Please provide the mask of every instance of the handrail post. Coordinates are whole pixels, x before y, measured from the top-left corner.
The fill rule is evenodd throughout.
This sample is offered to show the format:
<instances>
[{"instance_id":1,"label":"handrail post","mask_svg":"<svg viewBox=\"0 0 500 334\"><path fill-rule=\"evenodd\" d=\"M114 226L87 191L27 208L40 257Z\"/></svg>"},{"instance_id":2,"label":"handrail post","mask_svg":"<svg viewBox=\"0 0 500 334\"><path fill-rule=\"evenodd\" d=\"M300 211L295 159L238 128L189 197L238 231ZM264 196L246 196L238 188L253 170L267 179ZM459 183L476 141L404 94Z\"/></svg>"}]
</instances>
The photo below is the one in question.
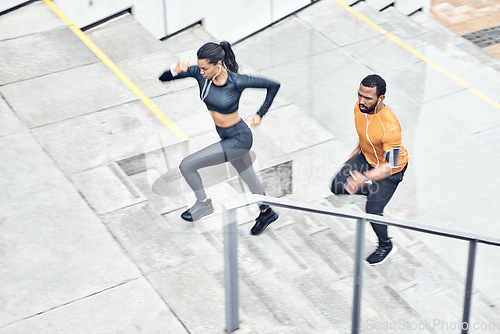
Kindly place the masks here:
<instances>
[{"instance_id":1,"label":"handrail post","mask_svg":"<svg viewBox=\"0 0 500 334\"><path fill-rule=\"evenodd\" d=\"M361 299L362 281L363 250L364 246L365 218L358 218L357 221L356 235L355 252L354 284L353 302L352 319L352 334L359 334L360 328Z\"/></svg>"},{"instance_id":2,"label":"handrail post","mask_svg":"<svg viewBox=\"0 0 500 334\"><path fill-rule=\"evenodd\" d=\"M463 316L462 321L462 329L461 334L468 334L470 316L471 302L472 293L473 287L473 280L475 263L477 244L477 240L469 240L469 247L468 262L466 284L464 302Z\"/></svg>"},{"instance_id":3,"label":"handrail post","mask_svg":"<svg viewBox=\"0 0 500 334\"><path fill-rule=\"evenodd\" d=\"M231 333L239 328L239 319L238 310L239 306L238 283L237 243L238 241L236 217L236 209L227 210L224 206L223 211L223 224L224 246L224 267L225 289L225 305L226 327L227 333Z\"/></svg>"}]
</instances>

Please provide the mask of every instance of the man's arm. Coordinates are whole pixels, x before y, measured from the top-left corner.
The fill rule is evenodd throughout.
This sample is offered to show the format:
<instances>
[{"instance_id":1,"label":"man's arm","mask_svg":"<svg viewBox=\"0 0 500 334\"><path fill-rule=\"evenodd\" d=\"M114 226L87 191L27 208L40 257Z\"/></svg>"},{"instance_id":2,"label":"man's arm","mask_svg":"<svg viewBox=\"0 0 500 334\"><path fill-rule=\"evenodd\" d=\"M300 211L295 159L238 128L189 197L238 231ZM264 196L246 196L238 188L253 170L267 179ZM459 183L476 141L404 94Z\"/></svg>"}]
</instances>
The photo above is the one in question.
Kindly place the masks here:
<instances>
[{"instance_id":1,"label":"man's arm","mask_svg":"<svg viewBox=\"0 0 500 334\"><path fill-rule=\"evenodd\" d=\"M361 150L359 142L358 143L357 147L354 150L350 155L346 161L346 162L348 161L358 154Z\"/></svg>"},{"instance_id":2,"label":"man's arm","mask_svg":"<svg viewBox=\"0 0 500 334\"><path fill-rule=\"evenodd\" d=\"M393 169L388 162L384 162L376 168L371 169L363 173L353 170L355 171L350 172L351 176L347 180L344 187L350 194L356 194L366 182L373 182L389 177L393 173Z\"/></svg>"},{"instance_id":3,"label":"man's arm","mask_svg":"<svg viewBox=\"0 0 500 334\"><path fill-rule=\"evenodd\" d=\"M393 173L394 169L392 168L391 167L389 163L384 161L384 162L380 164L377 168L374 168L363 173L365 177L373 182L389 177ZM367 181L366 178L365 181Z\"/></svg>"}]
</instances>

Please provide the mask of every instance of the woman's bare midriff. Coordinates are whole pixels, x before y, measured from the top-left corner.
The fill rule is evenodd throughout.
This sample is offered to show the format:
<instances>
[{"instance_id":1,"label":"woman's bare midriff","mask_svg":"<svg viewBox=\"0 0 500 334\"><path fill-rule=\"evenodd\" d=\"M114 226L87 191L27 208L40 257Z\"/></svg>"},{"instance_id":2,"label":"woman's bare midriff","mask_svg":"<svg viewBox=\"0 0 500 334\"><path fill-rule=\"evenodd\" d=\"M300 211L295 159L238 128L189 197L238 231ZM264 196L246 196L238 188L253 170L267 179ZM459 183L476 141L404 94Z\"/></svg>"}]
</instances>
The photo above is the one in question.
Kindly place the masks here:
<instances>
[{"instance_id":1,"label":"woman's bare midriff","mask_svg":"<svg viewBox=\"0 0 500 334\"><path fill-rule=\"evenodd\" d=\"M230 114L224 114L217 112L208 110L211 115L215 123L218 127L227 128L232 126L238 123L241 119L239 115L238 111L236 111Z\"/></svg>"}]
</instances>

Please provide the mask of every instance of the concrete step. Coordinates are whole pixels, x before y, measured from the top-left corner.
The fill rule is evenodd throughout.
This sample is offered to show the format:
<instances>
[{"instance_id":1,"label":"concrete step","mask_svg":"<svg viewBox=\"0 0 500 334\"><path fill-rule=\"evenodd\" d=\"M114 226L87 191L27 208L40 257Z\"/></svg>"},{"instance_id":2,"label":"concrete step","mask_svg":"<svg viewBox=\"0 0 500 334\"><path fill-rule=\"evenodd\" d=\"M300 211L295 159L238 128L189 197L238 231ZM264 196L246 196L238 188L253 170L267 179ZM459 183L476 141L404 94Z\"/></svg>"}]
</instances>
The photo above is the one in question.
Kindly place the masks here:
<instances>
[{"instance_id":1,"label":"concrete step","mask_svg":"<svg viewBox=\"0 0 500 334\"><path fill-rule=\"evenodd\" d=\"M196 253L185 244L181 234L173 232L158 213L150 206L146 202L130 206L102 215L101 218L114 237L139 267L144 274L168 268L177 266L196 257ZM217 259L220 257L216 256L213 258Z\"/></svg>"},{"instance_id":2,"label":"concrete step","mask_svg":"<svg viewBox=\"0 0 500 334\"><path fill-rule=\"evenodd\" d=\"M176 55L180 58L186 57L187 60L195 61L196 54L196 50L202 45L208 42L218 42L216 38L211 35L200 25L196 25L188 29L166 39L162 42L166 50L171 53Z\"/></svg>"},{"instance_id":3,"label":"concrete step","mask_svg":"<svg viewBox=\"0 0 500 334\"><path fill-rule=\"evenodd\" d=\"M0 42L0 50L4 58L0 71L0 85L15 84L26 80L57 73L98 62L98 58L76 37L74 33L65 27L54 27L52 19L45 18L47 27L52 27L45 31L29 34L29 27L16 28L19 23L10 21L16 19L18 13L14 12L3 16L0 22L0 28L2 32L3 38L9 38ZM29 15L36 15L47 16L51 13L47 13L41 8L33 8L29 6L20 10L22 12L29 12ZM28 35L14 35L15 31L24 32ZM9 28L2 25L4 20L9 24ZM27 49L34 49L39 52L26 52Z\"/></svg>"},{"instance_id":4,"label":"concrete step","mask_svg":"<svg viewBox=\"0 0 500 334\"><path fill-rule=\"evenodd\" d=\"M326 317L324 312L317 305L318 300L309 300L304 297L304 290L286 278L278 267L253 274L242 274L240 279L248 286L249 291L241 293L242 307L243 311L248 315L260 313L263 320L266 319L262 324L275 322L277 327L283 327L287 330L296 333L310 332L341 333L342 330L336 326L332 326L332 322ZM338 308L332 309L329 310L338 315ZM326 308L332 307L331 299L329 304L324 306ZM342 324L339 316L336 324ZM261 325L262 332L266 332L265 327ZM250 318L252 322L259 319ZM253 303L254 299L259 303ZM244 297L248 300L243 301ZM247 295L250 291L251 295Z\"/></svg>"},{"instance_id":5,"label":"concrete step","mask_svg":"<svg viewBox=\"0 0 500 334\"><path fill-rule=\"evenodd\" d=\"M86 34L113 62L117 62L136 58L150 54L166 51L161 42L157 39L147 30L134 19L133 15L126 14L112 20L87 31Z\"/></svg>"},{"instance_id":6,"label":"concrete step","mask_svg":"<svg viewBox=\"0 0 500 334\"><path fill-rule=\"evenodd\" d=\"M0 40L2 40L19 37L54 29L60 27L64 27L65 23L60 20L43 2L35 2L16 10L7 12L1 16L0 25ZM0 3L0 12L7 10L26 2L23 0L7 0ZM35 20L32 18L34 17L38 18Z\"/></svg>"},{"instance_id":7,"label":"concrete step","mask_svg":"<svg viewBox=\"0 0 500 334\"><path fill-rule=\"evenodd\" d=\"M396 2L393 0L364 0L365 2L374 8L378 10L382 10L394 4Z\"/></svg>"},{"instance_id":8,"label":"concrete step","mask_svg":"<svg viewBox=\"0 0 500 334\"><path fill-rule=\"evenodd\" d=\"M147 276L148 281L152 284L158 293L183 325L187 333L223 333L225 325L224 310L224 291L217 279L207 269L207 264L202 262L201 258L187 259L181 264L174 267L169 267L149 273ZM251 322L247 326L249 333L253 332Z\"/></svg>"},{"instance_id":9,"label":"concrete step","mask_svg":"<svg viewBox=\"0 0 500 334\"><path fill-rule=\"evenodd\" d=\"M166 45L157 39L147 30L135 20L134 15L126 14L112 20L87 31L86 34L120 69L144 94L152 99L162 112L168 115L171 120L176 121L172 117L173 111L171 105L162 103L162 99L153 99L155 97L183 90L196 85L195 81L184 80L172 82L167 85L160 82L158 78L161 73L169 68L170 64L176 63L179 59L174 50L170 50Z\"/></svg>"}]
</instances>

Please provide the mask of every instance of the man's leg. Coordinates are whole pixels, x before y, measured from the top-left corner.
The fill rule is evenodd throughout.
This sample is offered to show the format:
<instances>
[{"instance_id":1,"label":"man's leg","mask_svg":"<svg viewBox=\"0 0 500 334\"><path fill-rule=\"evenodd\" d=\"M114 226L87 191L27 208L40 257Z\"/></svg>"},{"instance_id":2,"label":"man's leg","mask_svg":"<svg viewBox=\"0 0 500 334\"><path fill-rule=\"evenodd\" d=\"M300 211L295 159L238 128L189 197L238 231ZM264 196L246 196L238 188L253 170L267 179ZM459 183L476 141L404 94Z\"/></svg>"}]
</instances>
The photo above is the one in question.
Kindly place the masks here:
<instances>
[{"instance_id":1,"label":"man's leg","mask_svg":"<svg viewBox=\"0 0 500 334\"><path fill-rule=\"evenodd\" d=\"M382 216L385 207L389 202L402 179L404 171L401 171L382 180L374 182L371 187L367 198L366 211L368 213ZM374 223L370 223L378 239L378 245L377 250L368 257L367 260L370 264L374 265L382 263L395 253L396 249L393 245L388 235L387 225Z\"/></svg>"},{"instance_id":2,"label":"man's leg","mask_svg":"<svg viewBox=\"0 0 500 334\"><path fill-rule=\"evenodd\" d=\"M373 183L371 187L370 192L367 199L366 206L366 213L373 214L382 216L385 207L394 193L398 185L391 182L385 179ZM378 238L379 245L387 245L391 243L387 231L387 225L374 223L371 223L372 227Z\"/></svg>"}]
</instances>

